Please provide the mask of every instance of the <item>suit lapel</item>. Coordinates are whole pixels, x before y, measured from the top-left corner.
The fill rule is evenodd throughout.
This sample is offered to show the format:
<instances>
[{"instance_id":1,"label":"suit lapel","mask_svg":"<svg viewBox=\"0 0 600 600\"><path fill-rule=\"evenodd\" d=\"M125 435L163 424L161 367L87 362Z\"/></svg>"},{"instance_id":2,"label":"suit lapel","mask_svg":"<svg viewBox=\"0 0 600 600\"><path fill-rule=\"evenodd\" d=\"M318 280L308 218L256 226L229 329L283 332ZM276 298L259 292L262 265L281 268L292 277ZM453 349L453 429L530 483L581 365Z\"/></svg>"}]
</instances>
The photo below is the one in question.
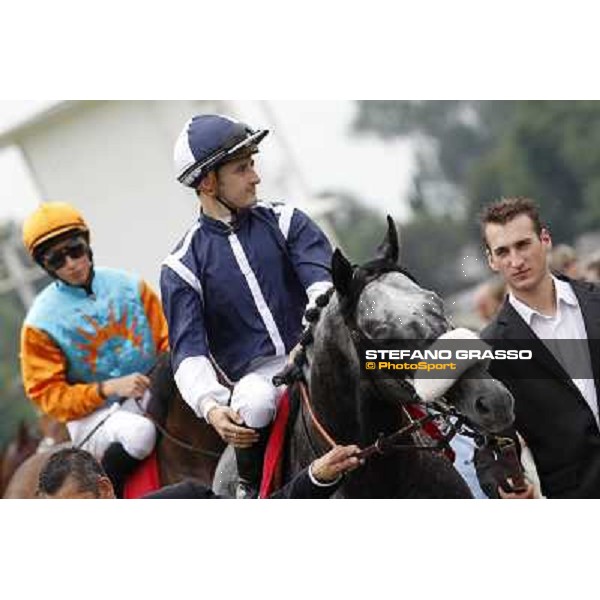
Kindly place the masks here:
<instances>
[{"instance_id":1,"label":"suit lapel","mask_svg":"<svg viewBox=\"0 0 600 600\"><path fill-rule=\"evenodd\" d=\"M515 346L534 351L534 359L540 367L548 371L552 378L563 381L569 388L579 394L578 389L562 366L546 346L536 335L510 303L507 298L497 318L498 324L502 326L504 331L500 337L511 341Z\"/></svg>"},{"instance_id":2,"label":"suit lapel","mask_svg":"<svg viewBox=\"0 0 600 600\"><path fill-rule=\"evenodd\" d=\"M586 286L574 281L570 281L572 287L579 302L586 330L591 363L594 377L596 384L596 389L600 389L598 385L600 378L600 294L589 291Z\"/></svg>"}]
</instances>

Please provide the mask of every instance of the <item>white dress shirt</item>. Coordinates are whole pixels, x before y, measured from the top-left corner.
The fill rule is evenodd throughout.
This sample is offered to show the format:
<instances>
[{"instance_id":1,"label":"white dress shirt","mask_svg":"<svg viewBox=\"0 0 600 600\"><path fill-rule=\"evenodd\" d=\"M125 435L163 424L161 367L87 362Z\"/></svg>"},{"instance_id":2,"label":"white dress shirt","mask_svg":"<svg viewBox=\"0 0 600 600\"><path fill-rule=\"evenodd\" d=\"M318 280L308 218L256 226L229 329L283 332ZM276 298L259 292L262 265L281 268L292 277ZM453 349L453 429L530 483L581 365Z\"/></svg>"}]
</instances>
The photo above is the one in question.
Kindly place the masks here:
<instances>
[{"instance_id":1,"label":"white dress shirt","mask_svg":"<svg viewBox=\"0 0 600 600\"><path fill-rule=\"evenodd\" d=\"M554 316L545 315L530 307L510 293L509 302L529 326L539 339L542 340L557 360L565 369L570 374L569 364L577 366L577 375L584 373L589 373L589 377L583 378L572 378L574 384L579 390L595 417L596 422L600 427L596 389L592 372L588 343L570 344L551 343L555 340L587 340L587 334L581 310L576 296L571 285L552 276L556 298L556 312Z\"/></svg>"}]
</instances>

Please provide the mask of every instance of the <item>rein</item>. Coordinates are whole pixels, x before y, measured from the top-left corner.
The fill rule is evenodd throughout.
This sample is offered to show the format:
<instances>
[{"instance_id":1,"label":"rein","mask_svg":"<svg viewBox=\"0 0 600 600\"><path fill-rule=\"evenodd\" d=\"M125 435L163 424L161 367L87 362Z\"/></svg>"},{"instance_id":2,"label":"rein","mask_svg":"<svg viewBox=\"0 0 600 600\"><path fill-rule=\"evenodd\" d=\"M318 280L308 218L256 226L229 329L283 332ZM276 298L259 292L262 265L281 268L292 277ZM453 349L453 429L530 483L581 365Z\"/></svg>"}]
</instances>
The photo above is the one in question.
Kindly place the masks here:
<instances>
[{"instance_id":1,"label":"rein","mask_svg":"<svg viewBox=\"0 0 600 600\"><path fill-rule=\"evenodd\" d=\"M410 420L409 424L394 432L385 436L381 434L374 443L362 449L355 456L360 459L367 459L377 455L385 455L404 450L430 451L434 452L446 449L452 438L459 432L474 437L480 435L474 432L468 433L464 430L465 420L456 410L441 400L436 401L426 404L420 399L410 384L406 382L406 386L410 386L414 398L419 398L413 403L420 405L426 409L430 406L436 409L439 414L428 413L419 419L413 419L402 405L402 409ZM403 444L399 442L414 433L423 429L426 424L440 417L444 418L448 431L442 438L429 445ZM313 425L327 444L332 448L338 444L317 417L311 403L309 394L304 381L298 381L302 402L310 418ZM456 417L456 423L450 423L449 418Z\"/></svg>"},{"instance_id":2,"label":"rein","mask_svg":"<svg viewBox=\"0 0 600 600\"><path fill-rule=\"evenodd\" d=\"M219 459L221 454L213 451L207 450L201 447L192 445L170 433L156 418L143 407L140 398L135 398L134 400L142 415L146 418L151 421L160 433L174 444L179 447L191 452L215 459ZM74 447L76 448L82 448L97 432L116 411L120 409L120 403L115 403L111 406L109 411L100 422L96 424L92 430Z\"/></svg>"},{"instance_id":3,"label":"rein","mask_svg":"<svg viewBox=\"0 0 600 600\"><path fill-rule=\"evenodd\" d=\"M81 449L96 433L105 423L120 407L120 403L115 403L110 406L109 411L102 419L101 421L96 424L93 428L78 444L74 446L77 449Z\"/></svg>"},{"instance_id":4,"label":"rein","mask_svg":"<svg viewBox=\"0 0 600 600\"><path fill-rule=\"evenodd\" d=\"M313 424L326 443L332 448L337 445L337 443L318 419L315 414L311 404L309 395L304 381L297 381L300 389L302 401L307 410Z\"/></svg>"},{"instance_id":5,"label":"rein","mask_svg":"<svg viewBox=\"0 0 600 600\"><path fill-rule=\"evenodd\" d=\"M197 446L193 445L185 441L170 433L152 414L148 412L142 407L140 399L135 398L135 401L143 416L150 420L161 434L170 441L177 446L191 452L205 456L210 458L219 459L222 454Z\"/></svg>"}]
</instances>

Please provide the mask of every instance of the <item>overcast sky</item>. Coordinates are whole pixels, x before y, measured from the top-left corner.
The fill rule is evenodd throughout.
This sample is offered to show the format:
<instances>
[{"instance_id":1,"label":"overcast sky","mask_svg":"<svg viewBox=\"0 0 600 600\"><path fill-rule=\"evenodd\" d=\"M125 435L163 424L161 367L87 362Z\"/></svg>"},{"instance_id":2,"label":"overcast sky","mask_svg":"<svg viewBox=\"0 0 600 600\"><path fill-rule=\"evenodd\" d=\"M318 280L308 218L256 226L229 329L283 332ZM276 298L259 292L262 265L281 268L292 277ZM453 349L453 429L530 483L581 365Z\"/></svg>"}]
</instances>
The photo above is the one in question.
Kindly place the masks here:
<instances>
[{"instance_id":1,"label":"overcast sky","mask_svg":"<svg viewBox=\"0 0 600 600\"><path fill-rule=\"evenodd\" d=\"M371 136L359 138L348 133L355 109L355 103L350 101L270 101L270 106L277 120L278 127L285 136L305 179L313 192L317 193L325 189L342 189L354 193L367 204L401 218L406 216L404 198L409 184L412 161L409 145L404 142L385 143ZM0 149L0 219L8 217L20 219L32 209L38 200L38 194L34 184L29 176L17 149ZM48 102L41 100L0 101L0 131L33 113Z\"/></svg>"}]
</instances>

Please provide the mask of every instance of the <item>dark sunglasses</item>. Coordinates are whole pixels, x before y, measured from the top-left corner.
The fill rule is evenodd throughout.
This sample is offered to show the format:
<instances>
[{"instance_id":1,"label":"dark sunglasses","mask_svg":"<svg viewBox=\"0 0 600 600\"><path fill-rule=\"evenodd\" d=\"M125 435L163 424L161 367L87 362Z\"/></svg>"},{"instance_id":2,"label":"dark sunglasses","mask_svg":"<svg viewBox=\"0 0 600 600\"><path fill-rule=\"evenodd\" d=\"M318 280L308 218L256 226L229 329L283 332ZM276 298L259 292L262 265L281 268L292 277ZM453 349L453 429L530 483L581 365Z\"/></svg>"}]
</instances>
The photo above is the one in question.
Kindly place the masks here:
<instances>
[{"instance_id":1,"label":"dark sunglasses","mask_svg":"<svg viewBox=\"0 0 600 600\"><path fill-rule=\"evenodd\" d=\"M66 263L67 256L73 259L79 259L86 253L88 248L86 243L82 241L77 241L71 243L64 247L58 250L48 252L44 258L44 262L47 267L55 271L62 268Z\"/></svg>"}]
</instances>

